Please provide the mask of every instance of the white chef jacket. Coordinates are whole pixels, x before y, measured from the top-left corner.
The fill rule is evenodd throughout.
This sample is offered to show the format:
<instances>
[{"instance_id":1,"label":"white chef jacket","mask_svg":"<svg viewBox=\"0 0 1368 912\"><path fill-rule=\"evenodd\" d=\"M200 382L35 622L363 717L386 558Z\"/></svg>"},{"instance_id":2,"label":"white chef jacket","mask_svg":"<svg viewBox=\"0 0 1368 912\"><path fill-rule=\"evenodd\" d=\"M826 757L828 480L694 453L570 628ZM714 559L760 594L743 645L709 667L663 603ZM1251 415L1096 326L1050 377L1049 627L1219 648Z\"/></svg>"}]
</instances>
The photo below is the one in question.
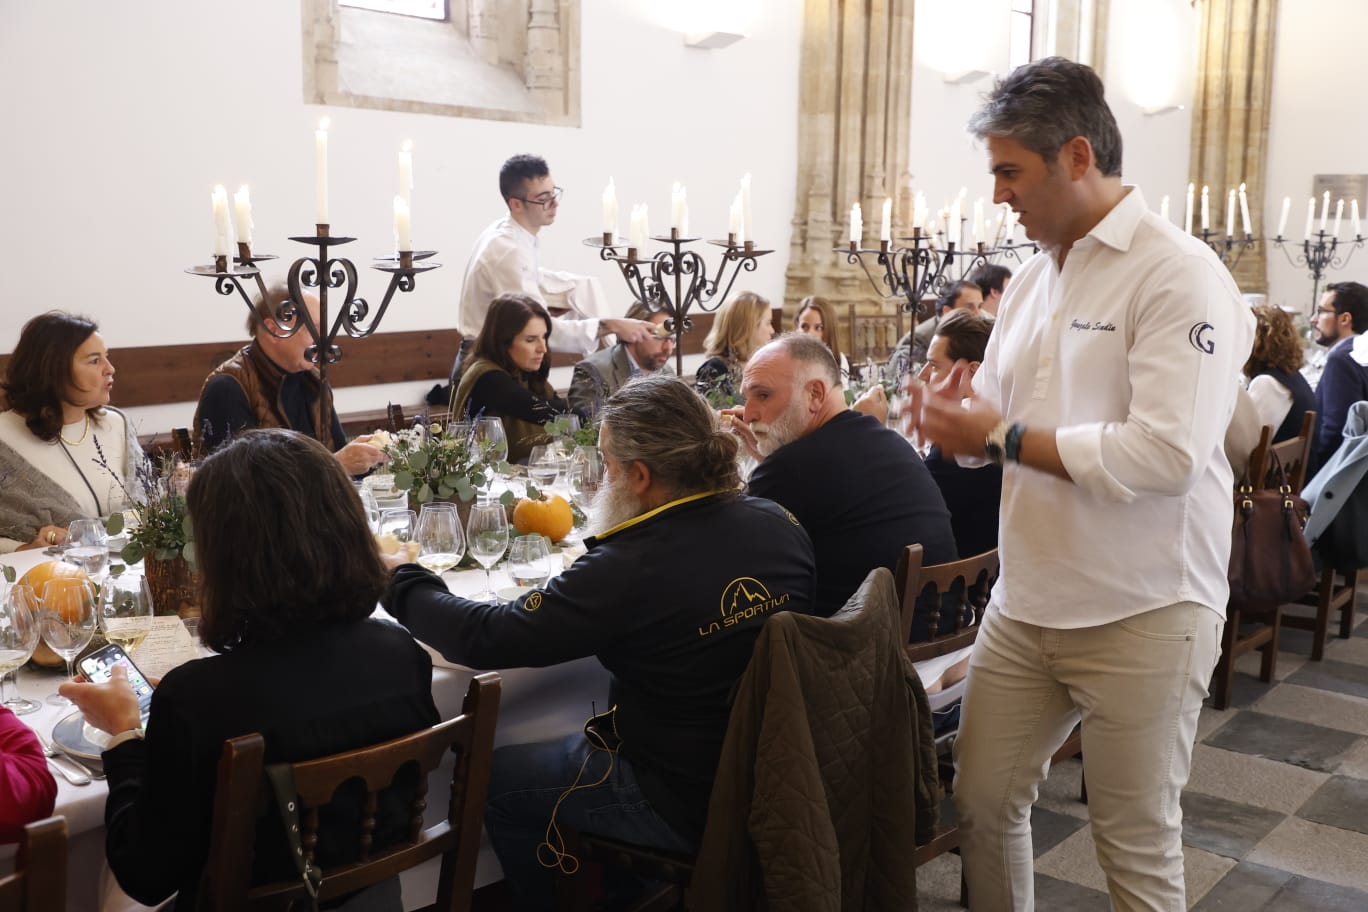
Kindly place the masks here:
<instances>
[{"instance_id":1,"label":"white chef jacket","mask_svg":"<svg viewBox=\"0 0 1368 912\"><path fill-rule=\"evenodd\" d=\"M999 535L1002 574L991 595L1003 616L1044 627L1073 628L1101 625L1181 601L1195 601L1223 615L1228 596L1227 570L1231 539L1233 477L1221 445L1235 405L1235 376L1251 350L1254 320L1226 269L1205 245L1149 211L1138 188L1128 187L1126 196L1068 253L1062 272L1049 251L1031 258L1008 285L974 388L1007 418L1033 429L1055 428L1057 448L1073 483L1009 462L1004 471Z\"/></svg>"},{"instance_id":2,"label":"white chef jacket","mask_svg":"<svg viewBox=\"0 0 1368 912\"><path fill-rule=\"evenodd\" d=\"M538 238L506 215L487 227L477 239L463 282L458 323L462 335L473 341L483 325L493 299L502 293L526 293L542 303L570 309L576 316L552 317L551 351L588 355L598 349L599 315L604 312L604 296L597 279L542 269L538 266Z\"/></svg>"}]
</instances>

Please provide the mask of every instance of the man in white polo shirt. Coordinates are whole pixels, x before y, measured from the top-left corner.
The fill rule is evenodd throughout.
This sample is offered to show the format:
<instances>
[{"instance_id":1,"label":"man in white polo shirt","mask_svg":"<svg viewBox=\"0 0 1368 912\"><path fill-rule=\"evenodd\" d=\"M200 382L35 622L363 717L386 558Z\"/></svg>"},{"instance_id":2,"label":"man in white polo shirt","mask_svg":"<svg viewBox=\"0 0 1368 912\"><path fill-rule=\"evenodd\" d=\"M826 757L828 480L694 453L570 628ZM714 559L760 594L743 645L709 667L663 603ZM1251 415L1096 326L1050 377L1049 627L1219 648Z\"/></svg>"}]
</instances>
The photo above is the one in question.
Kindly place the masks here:
<instances>
[{"instance_id":1,"label":"man in white polo shirt","mask_svg":"<svg viewBox=\"0 0 1368 912\"><path fill-rule=\"evenodd\" d=\"M1234 377L1250 352L1254 320L1227 272L1206 246L1150 212L1138 189L1121 183L1121 139L1101 82L1090 68L1054 57L1020 67L996 85L969 127L987 146L997 202L1009 203L1040 250L1009 284L983 363L971 380L965 364L934 390L912 389L914 424L945 452L1004 463L999 546L1002 568L973 653L956 755L956 794L972 908L980 910L1034 909L1030 810L1052 754L1081 720L1092 832L1114 910L1185 909L1180 794L1188 776L1198 714L1219 650L1230 547L1232 473L1221 446L1236 401Z\"/></svg>"}]
</instances>

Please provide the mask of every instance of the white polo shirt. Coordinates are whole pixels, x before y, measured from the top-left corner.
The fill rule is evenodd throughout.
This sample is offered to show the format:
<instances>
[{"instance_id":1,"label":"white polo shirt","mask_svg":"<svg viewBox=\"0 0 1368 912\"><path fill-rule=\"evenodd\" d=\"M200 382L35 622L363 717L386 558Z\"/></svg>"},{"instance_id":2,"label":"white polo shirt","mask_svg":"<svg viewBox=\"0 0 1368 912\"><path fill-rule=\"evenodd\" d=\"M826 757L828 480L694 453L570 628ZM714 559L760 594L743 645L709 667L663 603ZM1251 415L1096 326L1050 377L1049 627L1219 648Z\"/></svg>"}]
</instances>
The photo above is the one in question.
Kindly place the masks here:
<instances>
[{"instance_id":1,"label":"white polo shirt","mask_svg":"<svg viewBox=\"0 0 1368 912\"><path fill-rule=\"evenodd\" d=\"M1030 259L1008 285L982 366L974 378L975 389L1009 419L1037 429L1055 428L1060 456L1073 482L1010 463L1004 471L1000 520L1001 575L991 598L1005 617L1045 627L1070 628L1101 625L1181 601L1195 601L1224 615L1232 517L1232 473L1221 445L1234 408L1237 387L1233 380L1250 353L1254 320L1226 269L1205 245L1149 211L1138 188L1128 187L1127 195L1069 252L1062 272L1047 251Z\"/></svg>"}]
</instances>

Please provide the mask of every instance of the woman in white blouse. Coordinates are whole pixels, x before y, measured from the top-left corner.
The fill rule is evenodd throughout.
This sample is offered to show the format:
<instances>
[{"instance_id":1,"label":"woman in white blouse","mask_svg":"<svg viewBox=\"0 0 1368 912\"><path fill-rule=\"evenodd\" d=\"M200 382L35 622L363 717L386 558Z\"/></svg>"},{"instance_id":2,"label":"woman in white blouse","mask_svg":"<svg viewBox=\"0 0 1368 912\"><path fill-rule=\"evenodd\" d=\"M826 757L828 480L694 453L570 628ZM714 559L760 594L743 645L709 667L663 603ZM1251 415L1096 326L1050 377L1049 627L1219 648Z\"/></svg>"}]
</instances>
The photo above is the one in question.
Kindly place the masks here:
<instances>
[{"instance_id":1,"label":"woman in white blouse","mask_svg":"<svg viewBox=\"0 0 1368 912\"><path fill-rule=\"evenodd\" d=\"M1260 423L1274 428L1273 443L1296 437L1300 432L1305 412L1315 408L1314 394L1308 382L1300 373L1304 358L1301 342L1287 313L1270 304L1259 304L1252 308L1257 321L1251 355L1242 370L1248 379L1247 389L1257 411Z\"/></svg>"},{"instance_id":2,"label":"woman in white blouse","mask_svg":"<svg viewBox=\"0 0 1368 912\"><path fill-rule=\"evenodd\" d=\"M24 327L6 368L3 390L9 409L0 413L0 552L49 547L66 541L68 524L75 519L105 516L134 491L133 478L143 454L124 414L109 406L115 371L96 323L86 318L55 311L32 318Z\"/></svg>"}]
</instances>

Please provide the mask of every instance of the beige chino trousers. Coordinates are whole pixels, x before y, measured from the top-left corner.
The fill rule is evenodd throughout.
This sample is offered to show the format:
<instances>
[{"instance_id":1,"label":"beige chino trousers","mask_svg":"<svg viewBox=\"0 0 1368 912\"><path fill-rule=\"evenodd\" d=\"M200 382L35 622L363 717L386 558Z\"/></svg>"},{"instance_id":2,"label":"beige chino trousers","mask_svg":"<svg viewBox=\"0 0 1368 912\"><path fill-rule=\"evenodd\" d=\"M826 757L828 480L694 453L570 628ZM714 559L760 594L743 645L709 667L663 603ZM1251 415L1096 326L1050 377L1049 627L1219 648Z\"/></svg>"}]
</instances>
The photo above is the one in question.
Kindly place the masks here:
<instances>
[{"instance_id":1,"label":"beige chino trousers","mask_svg":"<svg viewBox=\"0 0 1368 912\"><path fill-rule=\"evenodd\" d=\"M1180 794L1187 781L1200 707L1219 653L1222 619L1208 608L1189 602L1174 604L1102 626L1073 629L1044 628L1003 618L995 608L986 613L972 655L955 754L957 771L954 798L959 817L964 865L972 912L1029 912L1034 909L1031 809L1053 754L1080 720L1091 830L1114 910L1185 911Z\"/></svg>"}]
</instances>

